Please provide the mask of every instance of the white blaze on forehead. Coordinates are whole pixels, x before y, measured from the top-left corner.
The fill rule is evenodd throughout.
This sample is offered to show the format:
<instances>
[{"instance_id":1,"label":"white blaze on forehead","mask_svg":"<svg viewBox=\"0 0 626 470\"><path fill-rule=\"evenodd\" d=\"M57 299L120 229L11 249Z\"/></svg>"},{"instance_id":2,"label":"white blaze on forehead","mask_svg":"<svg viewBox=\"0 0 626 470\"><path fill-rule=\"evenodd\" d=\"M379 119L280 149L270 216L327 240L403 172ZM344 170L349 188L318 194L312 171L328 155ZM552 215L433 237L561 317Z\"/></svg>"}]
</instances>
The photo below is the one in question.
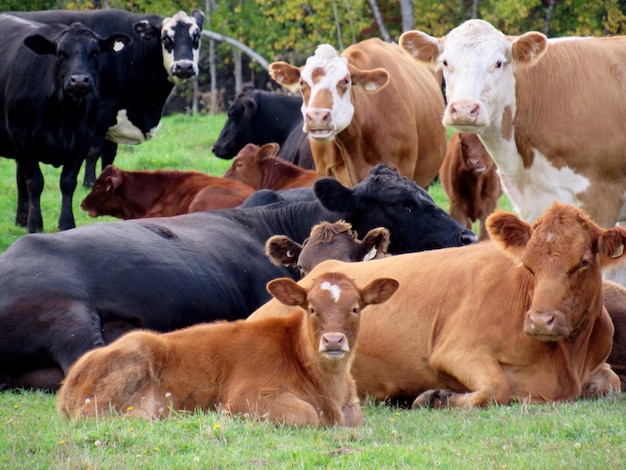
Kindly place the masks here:
<instances>
[{"instance_id":1,"label":"white blaze on forehead","mask_svg":"<svg viewBox=\"0 0 626 470\"><path fill-rule=\"evenodd\" d=\"M321 283L321 289L329 291L330 294L332 298L335 302L336 303L339 301L341 293L341 289L338 285L330 283L331 282L325 281Z\"/></svg>"}]
</instances>

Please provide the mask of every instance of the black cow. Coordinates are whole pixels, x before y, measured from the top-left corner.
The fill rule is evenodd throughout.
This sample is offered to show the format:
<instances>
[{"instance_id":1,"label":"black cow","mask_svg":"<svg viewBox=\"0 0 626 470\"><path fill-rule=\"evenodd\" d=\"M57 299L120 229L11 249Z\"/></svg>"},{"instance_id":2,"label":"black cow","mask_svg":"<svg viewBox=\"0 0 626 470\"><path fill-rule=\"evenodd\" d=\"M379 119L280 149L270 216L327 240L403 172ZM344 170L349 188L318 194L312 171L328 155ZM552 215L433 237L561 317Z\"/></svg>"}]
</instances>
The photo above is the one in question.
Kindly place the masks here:
<instances>
[{"instance_id":1,"label":"black cow","mask_svg":"<svg viewBox=\"0 0 626 470\"><path fill-rule=\"evenodd\" d=\"M174 217L95 223L64 232L24 235L0 256L0 383L7 387L26 387L55 389L71 364L84 352L110 342L122 332L135 328L168 331L205 321L244 318L270 298L264 286L268 281L280 277L299 278L296 269L272 265L265 255L264 244L273 234L284 234L302 244L313 226L322 221L347 220L360 234L385 225L391 232L390 252L397 253L468 244L477 240L474 234L462 227L434 203L421 188L386 167L376 167L366 179L350 190L330 177L316 181L314 188L318 201L271 204L267 206L188 214Z\"/></svg>"},{"instance_id":2,"label":"black cow","mask_svg":"<svg viewBox=\"0 0 626 470\"><path fill-rule=\"evenodd\" d=\"M315 169L307 134L302 131L302 97L268 92L256 89L246 84L229 107L227 112L228 118L215 143L212 148L213 152L217 157L225 159L232 159L246 144L251 143L258 145L275 142L280 145L279 157L307 169Z\"/></svg>"},{"instance_id":3,"label":"black cow","mask_svg":"<svg viewBox=\"0 0 626 470\"><path fill-rule=\"evenodd\" d=\"M67 24L79 21L99 34L108 35L114 32L124 33L133 39L133 45L121 53L102 62L101 69L101 102L97 128L86 162L84 186L91 187L96 179L96 160L102 155L102 168L114 161L118 143L129 144L139 144L153 137L159 127L163 106L175 83L180 83L197 75L201 31L205 14L195 9L190 17L181 11L170 17L151 14L137 14L115 9L88 11L56 10L33 12L11 12L17 16L49 24L58 23Z\"/></svg>"},{"instance_id":4,"label":"black cow","mask_svg":"<svg viewBox=\"0 0 626 470\"><path fill-rule=\"evenodd\" d=\"M96 126L99 100L99 68L101 60L130 43L129 36L117 33L102 37L78 22L68 26L43 24L4 14L0 18L0 103L0 156L16 159L18 199L16 223L27 227L29 232L39 232L44 229L40 206L40 197L45 183L38 162L62 166L60 181L62 202L58 225L61 230L74 227L72 200L80 167L90 146Z\"/></svg>"}]
</instances>

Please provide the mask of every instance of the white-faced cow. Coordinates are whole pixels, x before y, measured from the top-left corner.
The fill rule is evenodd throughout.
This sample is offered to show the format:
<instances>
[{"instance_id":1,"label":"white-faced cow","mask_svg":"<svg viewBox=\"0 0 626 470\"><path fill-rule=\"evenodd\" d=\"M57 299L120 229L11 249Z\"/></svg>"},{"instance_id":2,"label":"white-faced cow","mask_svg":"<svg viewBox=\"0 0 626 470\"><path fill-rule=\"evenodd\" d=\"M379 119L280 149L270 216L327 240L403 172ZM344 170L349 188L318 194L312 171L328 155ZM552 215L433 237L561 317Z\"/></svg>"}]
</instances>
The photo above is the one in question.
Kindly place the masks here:
<instances>
[{"instance_id":1,"label":"white-faced cow","mask_svg":"<svg viewBox=\"0 0 626 470\"><path fill-rule=\"evenodd\" d=\"M56 388L72 363L86 351L108 343L124 330L143 328L164 332L203 322L243 318L270 299L264 284L278 277L300 277L295 269L273 265L266 257L264 247L266 240L275 234L283 234L300 243L309 235L312 226L322 221L347 220L360 234L382 225L391 231L390 252L398 253L473 243L476 235L462 227L433 202L425 190L386 167L375 167L367 179L350 190L331 177L318 180L313 188L318 199L308 202L282 203L259 207L202 212L170 217L96 223L57 233L25 235L8 248L0 257L0 387Z\"/></svg>"},{"instance_id":2,"label":"white-faced cow","mask_svg":"<svg viewBox=\"0 0 626 470\"><path fill-rule=\"evenodd\" d=\"M379 277L360 290L347 276L336 273L325 273L317 277L309 289L304 289L289 278L279 278L268 283L267 288L275 298L291 308L291 314L284 317L196 326L163 335L145 331L129 333L110 345L87 353L72 367L58 394L58 410L65 417L108 416L112 413L133 415L149 419L168 416L171 411L220 410L286 425L358 426L363 421L354 381L350 374L363 309L370 305L383 303L397 291L398 283L393 279Z\"/></svg>"},{"instance_id":3,"label":"white-faced cow","mask_svg":"<svg viewBox=\"0 0 626 470\"><path fill-rule=\"evenodd\" d=\"M90 187L96 179L96 161L102 154L102 169L113 162L117 149L117 144L139 144L153 137L158 129L164 104L175 83L180 83L197 76L199 51L204 14L196 9L189 15L181 11L169 17L152 14L138 14L116 9L90 10L89 11L55 10L32 12L11 12L17 16L48 24L68 24L79 21L102 36L118 32L128 35L133 41L133 45L114 57L103 58L100 71L101 82L99 111L96 131L87 157L84 186Z\"/></svg>"},{"instance_id":4,"label":"white-faced cow","mask_svg":"<svg viewBox=\"0 0 626 470\"><path fill-rule=\"evenodd\" d=\"M579 209L567 204L556 202L532 226L514 214L495 212L487 221L491 239L471 246L400 255L361 263L348 263L332 260L321 263L299 283L306 288L322 271L342 272L362 285L375 278L392 275L401 284L398 292L382 307L371 306L364 314L352 372L361 397L370 396L380 400L410 400L417 407L468 407L505 404L512 400L528 400L532 402L556 402L603 395L620 389L620 380L606 362L611 350L614 328L603 302L602 268L624 262L625 228L602 229ZM285 310L271 300L248 318L253 319L279 315Z\"/></svg>"},{"instance_id":5,"label":"white-faced cow","mask_svg":"<svg viewBox=\"0 0 626 470\"><path fill-rule=\"evenodd\" d=\"M436 67L442 67L446 85L447 106L443 119L444 124L463 132L477 133L496 163L504 187L518 214L527 221L532 221L556 199L582 208L602 227L612 227L617 220L626 220L624 205L626 190L626 102L626 37L549 39L537 32L530 32L517 37L507 37L483 20L469 20L439 39L417 31L405 32L400 39L400 46L421 62Z\"/></svg>"},{"instance_id":6,"label":"white-faced cow","mask_svg":"<svg viewBox=\"0 0 626 470\"><path fill-rule=\"evenodd\" d=\"M319 46L303 67L298 68L281 61L270 64L270 75L279 83L293 89L299 89L303 97L302 110L304 130L308 133L316 170L320 176L333 176L346 185L353 185L365 178L372 167L378 163L385 163L398 169L399 173L413 180L423 187L427 187L438 173L445 152L446 134L440 118L444 108L441 90L433 74L425 68L415 63L394 44L386 43L378 39L370 39L349 47L341 55L329 44Z\"/></svg>"},{"instance_id":7,"label":"white-faced cow","mask_svg":"<svg viewBox=\"0 0 626 470\"><path fill-rule=\"evenodd\" d=\"M39 232L44 229L39 200L45 183L38 162L62 167L60 182L62 200L58 226L61 230L74 227L72 200L78 173L92 141L97 124L100 89L99 66L106 56L112 56L130 43L130 37L115 32L104 38L78 22L68 26L43 24L4 14L0 17L0 64L0 115L2 119L0 126L0 156L15 159L17 166L17 186L18 190L16 224L27 226L29 232Z\"/></svg>"}]
</instances>

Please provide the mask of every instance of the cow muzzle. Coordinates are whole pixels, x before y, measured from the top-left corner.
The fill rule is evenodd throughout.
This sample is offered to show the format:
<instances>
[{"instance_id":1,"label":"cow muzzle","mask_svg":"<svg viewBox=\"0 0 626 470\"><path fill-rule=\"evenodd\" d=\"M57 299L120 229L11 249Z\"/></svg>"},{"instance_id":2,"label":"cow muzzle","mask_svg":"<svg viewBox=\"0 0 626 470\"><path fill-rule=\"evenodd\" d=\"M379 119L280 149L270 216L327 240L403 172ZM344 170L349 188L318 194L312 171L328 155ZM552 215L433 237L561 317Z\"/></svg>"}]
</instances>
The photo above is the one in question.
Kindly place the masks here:
<instances>
[{"instance_id":1,"label":"cow muzzle","mask_svg":"<svg viewBox=\"0 0 626 470\"><path fill-rule=\"evenodd\" d=\"M445 111L443 121L444 125L453 127L460 132L478 132L489 124L488 118L488 114L485 107L479 102L467 100L460 100L449 103Z\"/></svg>"},{"instance_id":2,"label":"cow muzzle","mask_svg":"<svg viewBox=\"0 0 626 470\"><path fill-rule=\"evenodd\" d=\"M527 313L524 324L524 333L541 341L557 341L562 338L569 336L570 330L566 317L562 312L556 311L531 311Z\"/></svg>"},{"instance_id":3,"label":"cow muzzle","mask_svg":"<svg viewBox=\"0 0 626 470\"><path fill-rule=\"evenodd\" d=\"M332 140L334 136L335 128L333 124L331 109L325 108L310 108L305 112L304 121L304 131L308 133L309 137L313 140L323 142Z\"/></svg>"},{"instance_id":4,"label":"cow muzzle","mask_svg":"<svg viewBox=\"0 0 626 470\"><path fill-rule=\"evenodd\" d=\"M348 340L344 334L340 333L326 333L321 336L319 347L319 352L323 354L326 358L336 360L342 359L350 350Z\"/></svg>"},{"instance_id":5,"label":"cow muzzle","mask_svg":"<svg viewBox=\"0 0 626 470\"><path fill-rule=\"evenodd\" d=\"M197 75L197 66L193 61L189 60L177 60L171 67L171 75L176 79L183 80L187 80Z\"/></svg>"},{"instance_id":6,"label":"cow muzzle","mask_svg":"<svg viewBox=\"0 0 626 470\"><path fill-rule=\"evenodd\" d=\"M72 74L67 80L65 88L66 93L75 100L79 100L83 98L88 94L93 92L93 81L92 77L88 74Z\"/></svg>"}]
</instances>

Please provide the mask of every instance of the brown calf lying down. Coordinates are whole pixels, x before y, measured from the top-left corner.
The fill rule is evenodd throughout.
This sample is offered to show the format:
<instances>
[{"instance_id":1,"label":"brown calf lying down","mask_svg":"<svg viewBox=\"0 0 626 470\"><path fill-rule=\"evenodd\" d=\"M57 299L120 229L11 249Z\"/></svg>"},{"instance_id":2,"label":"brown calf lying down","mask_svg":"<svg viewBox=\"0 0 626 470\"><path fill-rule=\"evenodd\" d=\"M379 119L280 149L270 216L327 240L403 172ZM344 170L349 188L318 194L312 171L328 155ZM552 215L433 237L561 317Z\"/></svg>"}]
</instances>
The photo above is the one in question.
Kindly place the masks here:
<instances>
[{"instance_id":1,"label":"brown calf lying down","mask_svg":"<svg viewBox=\"0 0 626 470\"><path fill-rule=\"evenodd\" d=\"M269 143L261 146L253 144L248 144L242 148L234 159L231 165L224 175L224 178L236 180L244 183L255 189L268 189L277 190L312 186L318 177L317 172L313 170L307 170L278 157L279 145L275 143Z\"/></svg>"},{"instance_id":2,"label":"brown calf lying down","mask_svg":"<svg viewBox=\"0 0 626 470\"><path fill-rule=\"evenodd\" d=\"M456 219L460 224L471 230L473 221L479 220L479 240L487 239L488 235L485 223L488 216L496 209L498 200L502 193L500 181L495 163L484 147L476 134L464 133L456 133L451 136L439 174L443 188L449 198L450 208L450 215Z\"/></svg>"},{"instance_id":3,"label":"brown calf lying down","mask_svg":"<svg viewBox=\"0 0 626 470\"><path fill-rule=\"evenodd\" d=\"M360 396L414 402L415 407L468 407L507 403L511 400L529 400L533 402L555 402L602 395L620 390L620 380L606 362L611 351L614 328L603 302L602 268L624 261L625 228L602 229L574 206L556 203L531 226L513 214L496 212L486 221L492 240L465 247L398 255L365 263L347 263L331 260L322 263L298 283L305 287L322 272L330 270L344 273L361 284L378 277L391 275L399 281L400 289L383 307L372 306L364 314L352 373ZM273 299L251 315L248 321L280 315L284 310Z\"/></svg>"},{"instance_id":4,"label":"brown calf lying down","mask_svg":"<svg viewBox=\"0 0 626 470\"><path fill-rule=\"evenodd\" d=\"M313 227L309 237L300 244L283 235L276 235L268 239L265 245L265 252L269 259L277 266L297 267L302 277L308 274L316 265L325 260L336 259L348 262L366 261L388 256L387 251L390 240L390 232L386 228L380 227L370 230L362 240L358 240L358 235L347 222L341 220L335 223L327 222L321 222Z\"/></svg>"},{"instance_id":5,"label":"brown calf lying down","mask_svg":"<svg viewBox=\"0 0 626 470\"><path fill-rule=\"evenodd\" d=\"M615 330L613 338L613 345L611 352L607 361L620 378L622 392L626 392L626 288L623 286L614 282L605 280L603 283L604 291L604 304L610 314Z\"/></svg>"},{"instance_id":6,"label":"brown calf lying down","mask_svg":"<svg viewBox=\"0 0 626 470\"><path fill-rule=\"evenodd\" d=\"M345 274L325 273L319 275L307 290L286 277L268 282L268 289L273 296L290 307L290 313L284 317L250 321L222 322L195 326L165 334L143 331L131 332L109 345L86 353L73 365L58 394L58 409L61 414L74 418L85 416L107 416L111 411L148 418L165 417L173 410L193 411L197 408L208 410L224 409L233 414L245 414L283 424L356 426L362 423L362 415L350 369L360 324L360 311L367 306L384 302L395 293L399 284L393 279L379 277L360 290Z\"/></svg>"},{"instance_id":7,"label":"brown calf lying down","mask_svg":"<svg viewBox=\"0 0 626 470\"><path fill-rule=\"evenodd\" d=\"M149 171L126 171L109 164L97 178L90 192L81 203L81 208L89 213L91 217L107 215L123 219L131 219L179 215L187 213L236 207L254 193L254 189L240 182L193 171L161 170Z\"/></svg>"}]
</instances>

